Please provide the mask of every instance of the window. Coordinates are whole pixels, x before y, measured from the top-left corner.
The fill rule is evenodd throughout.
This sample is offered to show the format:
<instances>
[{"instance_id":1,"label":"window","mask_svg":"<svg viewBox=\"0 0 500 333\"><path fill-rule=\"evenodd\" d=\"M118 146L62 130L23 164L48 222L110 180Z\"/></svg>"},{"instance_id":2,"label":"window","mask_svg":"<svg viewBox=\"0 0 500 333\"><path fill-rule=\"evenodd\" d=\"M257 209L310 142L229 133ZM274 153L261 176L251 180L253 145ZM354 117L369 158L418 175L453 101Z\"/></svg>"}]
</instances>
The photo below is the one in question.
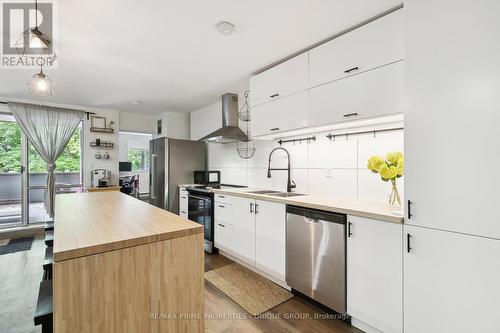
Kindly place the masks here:
<instances>
[{"instance_id":1,"label":"window","mask_svg":"<svg viewBox=\"0 0 500 333\"><path fill-rule=\"evenodd\" d=\"M128 148L128 161L133 163L132 164L132 171L148 171L149 169L149 149Z\"/></svg>"},{"instance_id":2,"label":"window","mask_svg":"<svg viewBox=\"0 0 500 333\"><path fill-rule=\"evenodd\" d=\"M132 162L132 172L145 173L149 173L149 142L152 138L151 134L136 133L126 132L120 132L119 141L119 149L120 161L125 162Z\"/></svg>"}]
</instances>

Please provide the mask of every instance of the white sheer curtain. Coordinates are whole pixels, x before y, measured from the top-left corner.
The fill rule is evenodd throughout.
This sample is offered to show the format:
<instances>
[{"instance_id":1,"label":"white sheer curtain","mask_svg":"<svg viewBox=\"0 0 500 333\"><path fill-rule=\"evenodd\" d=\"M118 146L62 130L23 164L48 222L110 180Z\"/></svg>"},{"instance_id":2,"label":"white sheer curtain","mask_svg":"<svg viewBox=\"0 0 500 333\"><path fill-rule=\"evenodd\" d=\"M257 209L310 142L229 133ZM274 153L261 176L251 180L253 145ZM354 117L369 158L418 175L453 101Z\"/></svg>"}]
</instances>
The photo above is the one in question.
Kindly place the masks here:
<instances>
[{"instance_id":1,"label":"white sheer curtain","mask_svg":"<svg viewBox=\"0 0 500 333\"><path fill-rule=\"evenodd\" d=\"M10 110L26 136L43 159L47 164L48 173L45 200L45 207L49 216L54 218L55 179L54 174L56 167L55 162L64 150L74 131L82 120L86 112L30 104L16 103L8 103Z\"/></svg>"}]
</instances>

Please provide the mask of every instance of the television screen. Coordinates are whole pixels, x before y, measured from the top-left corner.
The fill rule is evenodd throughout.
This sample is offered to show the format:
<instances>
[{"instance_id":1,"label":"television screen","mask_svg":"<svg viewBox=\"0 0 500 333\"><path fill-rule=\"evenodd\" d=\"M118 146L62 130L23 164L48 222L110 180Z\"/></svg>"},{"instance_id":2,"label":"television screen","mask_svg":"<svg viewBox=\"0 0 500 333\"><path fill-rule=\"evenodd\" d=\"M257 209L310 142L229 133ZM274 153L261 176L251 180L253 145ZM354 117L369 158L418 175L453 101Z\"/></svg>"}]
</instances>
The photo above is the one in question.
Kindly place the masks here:
<instances>
[{"instance_id":1,"label":"television screen","mask_svg":"<svg viewBox=\"0 0 500 333\"><path fill-rule=\"evenodd\" d=\"M132 162L119 162L119 171L123 171L128 172L132 171Z\"/></svg>"}]
</instances>

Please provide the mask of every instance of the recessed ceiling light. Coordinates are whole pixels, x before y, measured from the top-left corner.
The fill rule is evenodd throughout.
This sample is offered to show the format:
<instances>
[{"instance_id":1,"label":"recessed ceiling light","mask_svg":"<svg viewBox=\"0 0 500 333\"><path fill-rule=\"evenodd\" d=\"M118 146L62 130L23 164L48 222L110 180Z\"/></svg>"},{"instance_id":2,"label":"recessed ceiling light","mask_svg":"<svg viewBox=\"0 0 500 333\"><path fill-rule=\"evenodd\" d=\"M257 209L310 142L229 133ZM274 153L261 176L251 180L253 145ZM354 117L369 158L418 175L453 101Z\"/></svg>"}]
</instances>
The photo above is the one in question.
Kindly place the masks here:
<instances>
[{"instance_id":1,"label":"recessed ceiling light","mask_svg":"<svg viewBox=\"0 0 500 333\"><path fill-rule=\"evenodd\" d=\"M222 21L218 23L215 26L218 32L227 36L231 35L232 34L236 31L236 26L231 23L226 21Z\"/></svg>"},{"instance_id":2,"label":"recessed ceiling light","mask_svg":"<svg viewBox=\"0 0 500 333\"><path fill-rule=\"evenodd\" d=\"M129 103L135 105L139 105L141 102L138 100L130 100Z\"/></svg>"}]
</instances>

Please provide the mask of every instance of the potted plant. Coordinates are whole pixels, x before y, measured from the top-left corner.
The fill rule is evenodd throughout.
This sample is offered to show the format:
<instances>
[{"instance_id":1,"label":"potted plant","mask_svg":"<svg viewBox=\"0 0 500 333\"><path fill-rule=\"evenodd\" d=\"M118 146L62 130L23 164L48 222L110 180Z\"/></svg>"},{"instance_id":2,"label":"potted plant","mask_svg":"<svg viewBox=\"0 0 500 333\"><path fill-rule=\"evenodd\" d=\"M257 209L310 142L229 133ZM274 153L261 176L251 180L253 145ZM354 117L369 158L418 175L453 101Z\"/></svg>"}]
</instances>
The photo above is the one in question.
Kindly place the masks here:
<instances>
[{"instance_id":1,"label":"potted plant","mask_svg":"<svg viewBox=\"0 0 500 333\"><path fill-rule=\"evenodd\" d=\"M389 204L392 205L401 205L401 200L399 192L397 186L397 179L403 176L404 172L404 158L403 153L399 152L391 152L386 155L385 159L379 156L373 156L369 158L367 166L373 173L379 174L382 180L386 182L391 182L392 186L392 190L389 199Z\"/></svg>"}]
</instances>

